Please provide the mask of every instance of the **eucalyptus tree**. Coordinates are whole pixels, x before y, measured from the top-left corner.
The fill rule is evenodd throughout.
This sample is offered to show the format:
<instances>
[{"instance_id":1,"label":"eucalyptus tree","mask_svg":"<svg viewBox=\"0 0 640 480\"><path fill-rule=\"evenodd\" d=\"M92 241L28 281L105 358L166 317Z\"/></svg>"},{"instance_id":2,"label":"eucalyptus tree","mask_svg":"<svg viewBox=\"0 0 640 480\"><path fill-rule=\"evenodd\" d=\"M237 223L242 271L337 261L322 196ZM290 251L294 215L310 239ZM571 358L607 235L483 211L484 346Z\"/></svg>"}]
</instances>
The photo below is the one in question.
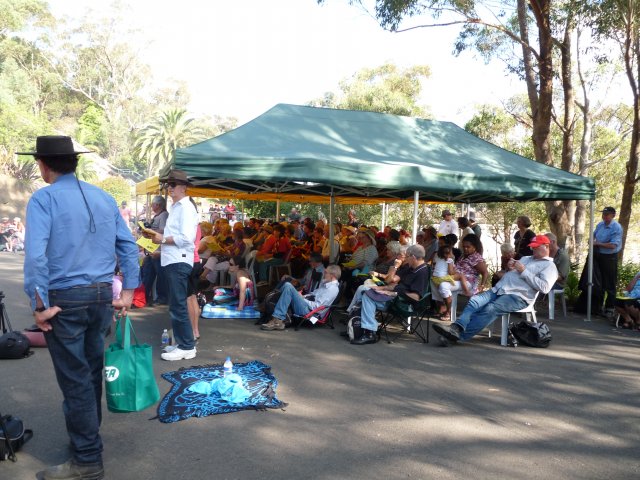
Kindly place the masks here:
<instances>
[{"instance_id":1,"label":"eucalyptus tree","mask_svg":"<svg viewBox=\"0 0 640 480\"><path fill-rule=\"evenodd\" d=\"M425 65L419 65L406 68L400 68L393 64L388 63L374 68L365 68L357 72L350 77L341 81L339 85L339 92L326 92L322 98L311 101L309 105L354 110L362 110L408 116L427 117L428 111L426 107L419 104L422 87L422 82L430 77L430 68Z\"/></svg>"},{"instance_id":2,"label":"eucalyptus tree","mask_svg":"<svg viewBox=\"0 0 640 480\"><path fill-rule=\"evenodd\" d=\"M420 28L460 25L461 30L455 45L456 54L471 47L486 58L498 57L506 62L508 70L524 80L529 107L527 123L531 130L534 159L547 165L558 165L566 171L576 172L578 168L575 161L574 138L576 125L574 72L575 66L575 47L573 43L578 27L582 25L582 1L522 0L431 0L427 2L419 0L375 0L375 15L382 27L391 31L400 32ZM550 226L561 242L575 233L574 227L578 218L578 228L584 228L584 203L576 210L576 203L571 201L545 202ZM558 125L563 135L561 152L555 156L551 143L553 122ZM559 81L561 95L555 95L554 84ZM364 5L363 1L351 0L352 4ZM432 20L424 19L426 13Z\"/></svg>"}]
</instances>

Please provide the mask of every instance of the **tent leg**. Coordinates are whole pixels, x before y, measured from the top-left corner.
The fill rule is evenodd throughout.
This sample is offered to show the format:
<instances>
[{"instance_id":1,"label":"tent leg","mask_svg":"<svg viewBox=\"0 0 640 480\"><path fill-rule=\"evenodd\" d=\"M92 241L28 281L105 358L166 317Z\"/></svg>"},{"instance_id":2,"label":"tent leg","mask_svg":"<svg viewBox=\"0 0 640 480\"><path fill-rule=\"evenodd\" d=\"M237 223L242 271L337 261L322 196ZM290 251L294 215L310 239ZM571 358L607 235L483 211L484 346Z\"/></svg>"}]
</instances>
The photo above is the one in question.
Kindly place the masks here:
<instances>
[{"instance_id":1,"label":"tent leg","mask_svg":"<svg viewBox=\"0 0 640 480\"><path fill-rule=\"evenodd\" d=\"M386 203L382 203L382 216L380 230L381 232L384 231L384 228L386 224Z\"/></svg>"},{"instance_id":2,"label":"tent leg","mask_svg":"<svg viewBox=\"0 0 640 480\"><path fill-rule=\"evenodd\" d=\"M276 215L275 222L279 222L280 216L280 199L276 200Z\"/></svg>"},{"instance_id":3,"label":"tent leg","mask_svg":"<svg viewBox=\"0 0 640 480\"><path fill-rule=\"evenodd\" d=\"M588 264L588 279L587 302L587 316L586 321L591 321L591 305L592 293L593 271L593 242L594 220L594 200L590 200L590 220L589 231Z\"/></svg>"},{"instance_id":4,"label":"tent leg","mask_svg":"<svg viewBox=\"0 0 640 480\"><path fill-rule=\"evenodd\" d=\"M414 206L413 217L412 240L412 244L416 243L418 224L418 218L419 196L419 191L414 191Z\"/></svg>"},{"instance_id":5,"label":"tent leg","mask_svg":"<svg viewBox=\"0 0 640 480\"><path fill-rule=\"evenodd\" d=\"M335 198L333 190L333 187L331 187L329 209L329 235L328 239L329 243L329 255L330 263L334 256L334 238L335 234L334 229L334 216L335 202Z\"/></svg>"}]
</instances>

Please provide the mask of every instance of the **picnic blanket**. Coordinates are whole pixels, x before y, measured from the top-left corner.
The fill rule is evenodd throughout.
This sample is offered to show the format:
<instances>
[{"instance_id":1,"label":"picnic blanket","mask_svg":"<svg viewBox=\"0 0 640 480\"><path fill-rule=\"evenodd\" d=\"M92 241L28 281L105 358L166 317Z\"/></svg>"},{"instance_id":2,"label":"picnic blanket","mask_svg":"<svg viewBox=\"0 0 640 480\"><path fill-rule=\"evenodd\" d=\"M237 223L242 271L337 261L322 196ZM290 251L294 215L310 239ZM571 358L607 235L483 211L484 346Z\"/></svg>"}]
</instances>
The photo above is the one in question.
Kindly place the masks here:
<instances>
[{"instance_id":1,"label":"picnic blanket","mask_svg":"<svg viewBox=\"0 0 640 480\"><path fill-rule=\"evenodd\" d=\"M276 397L277 380L271 372L271 367L259 361L255 360L247 363L234 364L233 371L242 378L243 387L251 394L244 402L232 403L223 399L217 391L207 394L191 391L189 387L199 382L204 381L208 382L223 378L223 365L219 364L181 368L180 370L162 374L163 378L174 385L158 406L158 419L164 423L176 422L191 417L201 417L244 410L265 410L269 408L282 408L287 405Z\"/></svg>"},{"instance_id":2,"label":"picnic blanket","mask_svg":"<svg viewBox=\"0 0 640 480\"><path fill-rule=\"evenodd\" d=\"M245 306L242 311L237 311L237 302L235 305L231 304L220 305L206 304L202 307L201 317L209 319L214 318L260 318L262 313L258 311L252 306Z\"/></svg>"}]
</instances>

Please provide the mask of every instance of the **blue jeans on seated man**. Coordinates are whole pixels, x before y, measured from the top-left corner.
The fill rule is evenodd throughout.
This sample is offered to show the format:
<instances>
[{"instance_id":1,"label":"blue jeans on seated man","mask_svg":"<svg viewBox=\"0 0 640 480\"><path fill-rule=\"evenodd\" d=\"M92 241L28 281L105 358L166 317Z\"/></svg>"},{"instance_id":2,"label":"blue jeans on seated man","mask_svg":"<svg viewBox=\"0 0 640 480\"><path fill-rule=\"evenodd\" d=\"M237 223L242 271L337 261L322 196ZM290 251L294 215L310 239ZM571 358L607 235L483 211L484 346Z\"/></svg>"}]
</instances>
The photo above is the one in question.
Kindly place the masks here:
<instances>
[{"instance_id":1,"label":"blue jeans on seated man","mask_svg":"<svg viewBox=\"0 0 640 480\"><path fill-rule=\"evenodd\" d=\"M274 310L273 317L277 318L281 320L286 320L287 312L290 306L293 310L294 314L304 316L312 310L303 297L291 283L285 283L282 287L280 298L279 298Z\"/></svg>"},{"instance_id":2,"label":"blue jeans on seated man","mask_svg":"<svg viewBox=\"0 0 640 480\"><path fill-rule=\"evenodd\" d=\"M111 304L113 296L111 283L99 283L91 286L70 288L62 290L50 290L49 295L50 306L60 306L63 310L51 320L52 330L45 332L45 337L63 399L63 410L73 452L73 460L79 464L88 464L102 462L103 445L99 432L102 416L101 410L104 358L104 340L112 323L113 309Z\"/></svg>"},{"instance_id":3,"label":"blue jeans on seated man","mask_svg":"<svg viewBox=\"0 0 640 480\"><path fill-rule=\"evenodd\" d=\"M375 301L366 295L362 295L361 312L361 328L375 332L378 330L378 323L375 317L377 310L386 311L391 303L391 297L389 301Z\"/></svg>"},{"instance_id":4,"label":"blue jeans on seated man","mask_svg":"<svg viewBox=\"0 0 640 480\"><path fill-rule=\"evenodd\" d=\"M463 312L457 319L455 323L463 330L460 336L460 340L465 340L470 339L492 323L499 316L503 314L515 312L524 308L528 305L527 301L516 295L507 294L505 295L498 295L494 292L490 290L471 297Z\"/></svg>"},{"instance_id":5,"label":"blue jeans on seated man","mask_svg":"<svg viewBox=\"0 0 640 480\"><path fill-rule=\"evenodd\" d=\"M175 340L175 344L182 350L191 350L195 348L195 340L187 306L187 298L188 284L192 269L192 266L183 262L179 262L164 266L165 279L167 279L169 290L169 311L172 322L173 334Z\"/></svg>"}]
</instances>

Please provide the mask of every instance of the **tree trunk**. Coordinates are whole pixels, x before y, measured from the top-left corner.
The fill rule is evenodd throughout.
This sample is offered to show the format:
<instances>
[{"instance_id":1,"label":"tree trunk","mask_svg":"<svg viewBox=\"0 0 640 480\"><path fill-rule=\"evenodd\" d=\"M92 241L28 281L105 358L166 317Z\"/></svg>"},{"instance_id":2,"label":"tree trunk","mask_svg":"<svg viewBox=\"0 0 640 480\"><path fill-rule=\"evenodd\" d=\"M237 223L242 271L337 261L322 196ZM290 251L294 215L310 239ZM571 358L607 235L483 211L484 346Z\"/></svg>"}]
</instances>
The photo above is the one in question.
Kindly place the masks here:
<instances>
[{"instance_id":1,"label":"tree trunk","mask_svg":"<svg viewBox=\"0 0 640 480\"><path fill-rule=\"evenodd\" d=\"M622 244L621 250L619 256L621 262L623 258L627 235L629 227L633 198L635 192L635 188L638 178L638 160L640 157L640 99L638 95L634 95L634 101L633 105L634 115L629 160L626 166L626 172L623 187L623 192L620 210L619 222L623 229Z\"/></svg>"},{"instance_id":2,"label":"tree trunk","mask_svg":"<svg viewBox=\"0 0 640 480\"><path fill-rule=\"evenodd\" d=\"M619 218L619 222L623 229L622 244L618 260L622 261L630 219L633 198L637 181L638 161L640 154L640 91L638 83L640 76L640 41L638 37L633 13L631 10L627 19L623 54L626 72L633 96L633 121L629 160L626 166L626 172L623 187L623 193Z\"/></svg>"}]
</instances>

